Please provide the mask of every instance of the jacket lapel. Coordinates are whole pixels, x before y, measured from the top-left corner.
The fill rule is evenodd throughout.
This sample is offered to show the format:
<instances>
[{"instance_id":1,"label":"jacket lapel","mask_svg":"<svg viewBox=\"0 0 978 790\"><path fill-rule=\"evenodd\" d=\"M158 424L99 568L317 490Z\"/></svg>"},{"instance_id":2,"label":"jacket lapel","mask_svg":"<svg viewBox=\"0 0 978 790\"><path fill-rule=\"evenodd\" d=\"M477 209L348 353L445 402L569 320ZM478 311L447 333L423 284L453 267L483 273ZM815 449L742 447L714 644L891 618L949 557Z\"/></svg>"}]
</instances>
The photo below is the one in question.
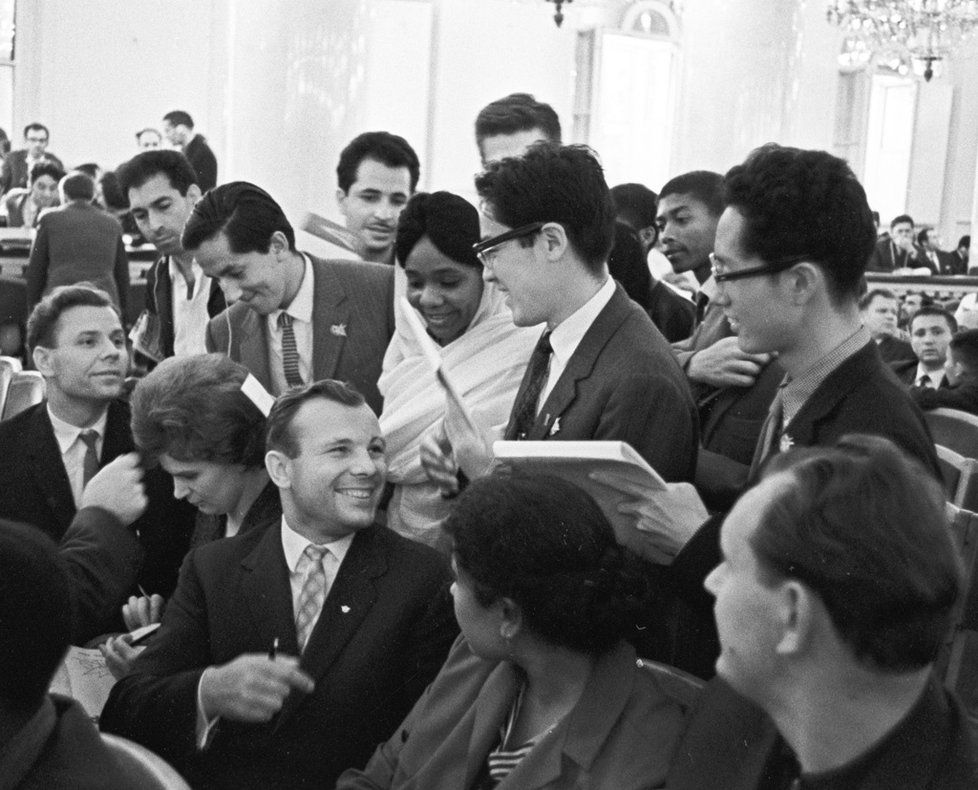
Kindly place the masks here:
<instances>
[{"instance_id":1,"label":"jacket lapel","mask_svg":"<svg viewBox=\"0 0 978 790\"><path fill-rule=\"evenodd\" d=\"M341 282L335 275L328 262L313 259L314 273L313 372L314 379L333 378L338 367L341 354L351 326L350 315L350 306Z\"/></svg>"},{"instance_id":2,"label":"jacket lapel","mask_svg":"<svg viewBox=\"0 0 978 790\"><path fill-rule=\"evenodd\" d=\"M100 468L120 455L134 451L134 446L130 426L130 411L128 406L125 402L117 400L112 402L108 407L105 435L100 461Z\"/></svg>"},{"instance_id":3,"label":"jacket lapel","mask_svg":"<svg viewBox=\"0 0 978 790\"><path fill-rule=\"evenodd\" d=\"M482 768L486 755L498 744L500 737L500 728L504 723L519 689L519 682L511 664L501 661L486 680L475 702L474 709L474 716L467 755L466 776L465 787L471 787Z\"/></svg>"},{"instance_id":4,"label":"jacket lapel","mask_svg":"<svg viewBox=\"0 0 978 790\"><path fill-rule=\"evenodd\" d=\"M272 390L268 351L268 338L265 329L266 319L244 305L244 312L239 331L240 335L238 342L240 358L240 362L260 380L267 389ZM233 346L233 336L231 342Z\"/></svg>"},{"instance_id":5,"label":"jacket lapel","mask_svg":"<svg viewBox=\"0 0 978 790\"><path fill-rule=\"evenodd\" d=\"M70 484L58 444L47 411L46 400L35 409L31 419L30 440L26 448L27 462L30 466L33 478L44 494L45 502L52 512L62 532L67 528L76 511Z\"/></svg>"},{"instance_id":6,"label":"jacket lapel","mask_svg":"<svg viewBox=\"0 0 978 790\"><path fill-rule=\"evenodd\" d=\"M298 655L290 581L281 543L281 530L269 527L255 547L241 562L243 573L241 588L245 606L251 614L254 626L260 637L260 644L269 648L277 638L280 652L287 654Z\"/></svg>"}]
</instances>

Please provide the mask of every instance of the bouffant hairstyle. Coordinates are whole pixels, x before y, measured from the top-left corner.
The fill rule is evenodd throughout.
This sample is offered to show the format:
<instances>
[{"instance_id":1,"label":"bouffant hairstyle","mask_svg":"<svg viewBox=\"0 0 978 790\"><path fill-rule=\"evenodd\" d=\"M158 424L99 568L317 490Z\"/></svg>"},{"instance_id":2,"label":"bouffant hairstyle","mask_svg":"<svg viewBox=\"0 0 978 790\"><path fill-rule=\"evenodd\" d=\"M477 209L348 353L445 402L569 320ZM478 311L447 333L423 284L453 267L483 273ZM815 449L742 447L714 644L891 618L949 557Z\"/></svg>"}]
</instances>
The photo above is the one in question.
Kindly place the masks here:
<instances>
[{"instance_id":1,"label":"bouffant hairstyle","mask_svg":"<svg viewBox=\"0 0 978 790\"><path fill-rule=\"evenodd\" d=\"M475 597L484 607L505 596L520 605L527 629L552 644L590 653L605 652L627 635L648 604L648 585L637 569L637 560L618 545L613 529L597 504L587 493L565 480L544 475L514 473L510 475L497 474L474 481L460 496L444 527L453 540L455 563L473 580Z\"/></svg>"},{"instance_id":2,"label":"bouffant hairstyle","mask_svg":"<svg viewBox=\"0 0 978 790\"><path fill-rule=\"evenodd\" d=\"M155 462L163 453L181 461L209 461L231 465L242 465L250 469L263 467L265 418L259 409L240 389L249 372L246 368L221 354L202 354L167 359L137 383L131 397L132 430L135 443L142 453Z\"/></svg>"},{"instance_id":3,"label":"bouffant hairstyle","mask_svg":"<svg viewBox=\"0 0 978 790\"><path fill-rule=\"evenodd\" d=\"M427 236L438 251L457 263L481 269L482 265L472 247L480 240L479 213L467 200L446 191L431 193L417 193L408 202L400 215L395 244L396 257L400 265L404 268L408 257L421 238Z\"/></svg>"}]
</instances>

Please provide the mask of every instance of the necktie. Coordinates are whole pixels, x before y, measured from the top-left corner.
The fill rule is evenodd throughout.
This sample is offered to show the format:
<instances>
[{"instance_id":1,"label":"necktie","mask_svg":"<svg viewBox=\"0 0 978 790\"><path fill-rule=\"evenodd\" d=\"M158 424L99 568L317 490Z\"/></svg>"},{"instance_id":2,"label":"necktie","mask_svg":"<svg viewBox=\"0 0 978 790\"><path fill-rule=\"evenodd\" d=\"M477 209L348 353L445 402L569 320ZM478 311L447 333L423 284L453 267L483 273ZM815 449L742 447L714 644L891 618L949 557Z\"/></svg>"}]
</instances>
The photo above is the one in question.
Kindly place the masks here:
<instances>
[{"instance_id":1,"label":"necktie","mask_svg":"<svg viewBox=\"0 0 978 790\"><path fill-rule=\"evenodd\" d=\"M299 356L296 343L292 316L283 310L278 317L278 325L282 333L283 368L287 385L291 388L304 386L299 370Z\"/></svg>"},{"instance_id":2,"label":"necktie","mask_svg":"<svg viewBox=\"0 0 978 790\"><path fill-rule=\"evenodd\" d=\"M305 549L297 565L297 572L303 574L303 582L296 608L296 624L297 642L301 653L304 649L320 614L326 594L326 577L323 567L324 556L330 553L328 547L309 545Z\"/></svg>"},{"instance_id":3,"label":"necktie","mask_svg":"<svg viewBox=\"0 0 978 790\"><path fill-rule=\"evenodd\" d=\"M522 391L519 399L514 406L514 430L516 438L520 440L525 439L533 425L536 418L538 400L547 380L551 354L553 350L550 341L551 331L545 331L539 340L532 354L528 365L526 386Z\"/></svg>"},{"instance_id":4,"label":"necktie","mask_svg":"<svg viewBox=\"0 0 978 790\"><path fill-rule=\"evenodd\" d=\"M83 462L83 487L87 485L91 478L97 473L99 466L99 461L97 449L98 432L92 429L87 429L80 432L79 438L86 446L86 450Z\"/></svg>"},{"instance_id":5,"label":"necktie","mask_svg":"<svg viewBox=\"0 0 978 790\"><path fill-rule=\"evenodd\" d=\"M778 390L772 403L767 417L760 434L760 439L755 452L750 471L750 477L753 478L758 470L762 467L764 463L778 448L784 415L784 406L782 397L783 385Z\"/></svg>"},{"instance_id":6,"label":"necktie","mask_svg":"<svg viewBox=\"0 0 978 790\"><path fill-rule=\"evenodd\" d=\"M704 318L706 310L709 304L710 300L708 296L703 292L701 291L697 293L695 300L696 304L696 323L697 325L701 324Z\"/></svg>"},{"instance_id":7,"label":"necktie","mask_svg":"<svg viewBox=\"0 0 978 790\"><path fill-rule=\"evenodd\" d=\"M922 374L918 380L917 385L918 387L929 388L934 388L934 384L932 378L927 374Z\"/></svg>"}]
</instances>

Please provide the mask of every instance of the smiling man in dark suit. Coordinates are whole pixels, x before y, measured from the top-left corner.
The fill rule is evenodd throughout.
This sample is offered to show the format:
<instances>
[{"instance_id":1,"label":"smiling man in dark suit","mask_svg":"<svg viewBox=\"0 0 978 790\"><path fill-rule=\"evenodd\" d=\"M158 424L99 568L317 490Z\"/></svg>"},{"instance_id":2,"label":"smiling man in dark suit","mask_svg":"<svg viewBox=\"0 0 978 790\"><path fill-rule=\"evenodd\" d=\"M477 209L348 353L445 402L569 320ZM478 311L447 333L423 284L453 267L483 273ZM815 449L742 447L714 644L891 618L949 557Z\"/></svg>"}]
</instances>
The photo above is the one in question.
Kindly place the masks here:
<instances>
[{"instance_id":1,"label":"smiling man in dark suit","mask_svg":"<svg viewBox=\"0 0 978 790\"><path fill-rule=\"evenodd\" d=\"M189 555L158 634L113 691L101 718L102 727L143 743L180 766L195 787L262 788L331 787L342 770L365 764L377 743L389 737L438 670L457 631L448 594L450 576L444 556L372 524L387 475L379 423L357 391L328 379L285 394L276 403L268 419L266 467L282 498L282 524L205 545Z\"/></svg>"},{"instance_id":2,"label":"smiling man in dark suit","mask_svg":"<svg viewBox=\"0 0 978 790\"><path fill-rule=\"evenodd\" d=\"M376 385L393 328L393 267L356 261L322 261L295 249L295 234L282 209L267 192L252 184L238 181L223 185L208 192L196 205L183 232L182 247L193 253L204 274L218 280L232 306L211 320L206 335L207 350L225 353L248 368L273 395L324 378L346 380L360 391L377 414L381 412L382 398Z\"/></svg>"}]
</instances>

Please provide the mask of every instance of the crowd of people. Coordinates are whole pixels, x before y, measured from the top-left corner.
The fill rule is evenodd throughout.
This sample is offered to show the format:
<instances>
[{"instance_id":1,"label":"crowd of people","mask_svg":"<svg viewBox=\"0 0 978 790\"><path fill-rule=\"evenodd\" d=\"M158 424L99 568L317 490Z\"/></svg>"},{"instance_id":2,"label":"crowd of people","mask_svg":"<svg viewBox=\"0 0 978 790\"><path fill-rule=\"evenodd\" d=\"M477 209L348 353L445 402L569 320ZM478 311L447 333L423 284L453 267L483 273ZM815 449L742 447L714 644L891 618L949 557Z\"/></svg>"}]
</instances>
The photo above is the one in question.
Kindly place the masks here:
<instances>
[{"instance_id":1,"label":"crowd of people","mask_svg":"<svg viewBox=\"0 0 978 790\"><path fill-rule=\"evenodd\" d=\"M846 162L825 152L764 145L726 173L678 173L656 193L639 183L609 188L595 151L562 143L557 113L528 94L511 94L484 107L474 125L483 170L475 179L479 208L449 191L416 192L421 164L407 140L384 131L361 134L339 154L337 202L346 226L328 233L336 254L322 260L297 248L295 231L276 199L256 183L219 182L185 112L167 115L163 133L184 151L161 149L150 128L136 135L142 149L114 174L136 229L160 254L148 273L145 311L126 328L117 283L99 279L82 256L71 283L51 263L28 277L34 302L26 330L30 361L45 379L46 399L0 424L0 787L132 787L73 700L47 691L68 644L98 646L116 680L97 726L151 748L197 788L763 788L842 787L972 788L978 785L978 741L963 705L942 685L935 665L965 588L965 571L947 526L937 453L921 409L949 406L978 412L978 330L962 330L949 310L865 285L867 268L909 268L902 217L882 241L862 187ZM591 473L587 491L555 475L510 470L492 457L497 440L627 442L664 482L653 490L620 473ZM144 645L133 644L133 629L156 625Z\"/></svg>"}]
</instances>

